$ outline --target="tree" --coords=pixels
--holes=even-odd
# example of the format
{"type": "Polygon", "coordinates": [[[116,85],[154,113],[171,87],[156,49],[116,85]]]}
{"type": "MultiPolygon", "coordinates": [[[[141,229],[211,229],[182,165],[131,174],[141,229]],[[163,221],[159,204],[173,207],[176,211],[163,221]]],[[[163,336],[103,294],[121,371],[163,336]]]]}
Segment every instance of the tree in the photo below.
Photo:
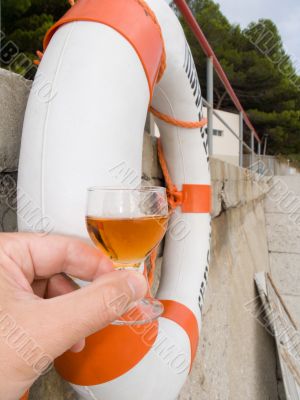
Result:
{"type": "Polygon", "coordinates": [[[4,0],[2,3],[2,33],[6,36],[2,39],[1,54],[1,66],[11,69],[26,76],[28,78],[32,78],[34,75],[35,68],[31,68],[33,59],[36,59],[36,50],[42,50],[42,43],[44,36],[47,31],[53,24],[57,20],[64,14],[69,7],[67,0],[52,0],[48,2],[40,0],[4,0]]]}

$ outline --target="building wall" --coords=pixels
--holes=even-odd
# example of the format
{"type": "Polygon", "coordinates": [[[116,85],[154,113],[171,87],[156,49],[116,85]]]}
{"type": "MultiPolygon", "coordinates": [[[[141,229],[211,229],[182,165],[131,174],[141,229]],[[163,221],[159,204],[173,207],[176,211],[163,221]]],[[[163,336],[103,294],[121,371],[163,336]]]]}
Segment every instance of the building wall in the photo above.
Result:
{"type": "MultiPolygon", "coordinates": [[[[215,158],[234,165],[239,166],[239,141],[226,126],[214,115],[213,118],[213,129],[222,132],[222,136],[213,135],[213,154],[212,158],[215,158]]],[[[238,134],[239,130],[239,114],[231,113],[224,111],[217,110],[221,118],[238,134]]],[[[151,115],[149,122],[149,128],[152,135],[159,138],[159,131],[157,126],[154,121],[154,119],[151,115]]],[[[207,108],[203,106],[203,112],[205,119],[207,116],[207,108]]]]}
{"type": "MultiPolygon", "coordinates": [[[[218,130],[222,132],[222,136],[213,135],[213,157],[221,160],[239,166],[239,142],[238,140],[227,127],[226,128],[220,120],[214,115],[213,118],[213,129],[218,130]]],[[[238,135],[239,129],[239,115],[234,113],[230,113],[225,111],[217,110],[217,112],[220,116],[238,135]]],[[[204,106],[203,111],[204,117],[207,117],[207,108],[204,106]]]]}

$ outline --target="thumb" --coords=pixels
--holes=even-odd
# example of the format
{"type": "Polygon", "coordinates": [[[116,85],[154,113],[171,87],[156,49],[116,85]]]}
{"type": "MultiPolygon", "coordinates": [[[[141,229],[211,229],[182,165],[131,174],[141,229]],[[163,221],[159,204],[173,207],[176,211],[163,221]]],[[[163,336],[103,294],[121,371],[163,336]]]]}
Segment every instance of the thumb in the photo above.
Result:
{"type": "Polygon", "coordinates": [[[94,333],[103,328],[120,316],[129,308],[131,304],[140,299],[145,295],[147,288],[146,280],[142,274],[138,272],[128,271],[115,271],[103,275],[90,284],[71,293],[47,300],[42,300],[36,313],[38,316],[38,328],[35,332],[39,335],[38,341],[49,356],[55,358],[70,348],[80,340],[94,333]]]}

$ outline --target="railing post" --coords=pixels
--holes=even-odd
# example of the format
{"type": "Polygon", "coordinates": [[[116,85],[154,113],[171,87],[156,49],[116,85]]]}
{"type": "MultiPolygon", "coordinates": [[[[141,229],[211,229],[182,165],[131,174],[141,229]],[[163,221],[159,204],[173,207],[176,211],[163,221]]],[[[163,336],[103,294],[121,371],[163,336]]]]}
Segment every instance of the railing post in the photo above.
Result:
{"type": "Polygon", "coordinates": [[[265,156],[266,155],[267,143],[268,139],[268,135],[266,133],[264,136],[264,146],[263,155],[265,156]]]}
{"type": "Polygon", "coordinates": [[[251,161],[251,168],[253,165],[255,160],[254,159],[254,133],[255,132],[251,131],[251,159],[250,157],[251,161]]]}
{"type": "Polygon", "coordinates": [[[260,158],[261,154],[261,143],[259,140],[258,145],[258,155],[260,158]]]}
{"type": "Polygon", "coordinates": [[[208,145],[208,151],[210,156],[213,155],[213,84],[214,86],[213,79],[213,59],[211,58],[207,58],[207,100],[208,104],[207,111],[207,117],[208,121],[207,125],[208,145]]]}
{"type": "Polygon", "coordinates": [[[239,145],[239,166],[242,167],[243,167],[243,135],[243,125],[244,121],[243,114],[241,111],[239,114],[239,140],[240,138],[239,145]]]}

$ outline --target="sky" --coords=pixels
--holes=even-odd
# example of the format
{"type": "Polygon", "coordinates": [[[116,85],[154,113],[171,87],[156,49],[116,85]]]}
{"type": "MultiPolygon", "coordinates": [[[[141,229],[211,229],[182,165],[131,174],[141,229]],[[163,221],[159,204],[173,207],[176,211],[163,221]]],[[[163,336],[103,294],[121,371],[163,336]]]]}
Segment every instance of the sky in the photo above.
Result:
{"type": "Polygon", "coordinates": [[[298,60],[294,64],[300,65],[300,0],[219,0],[215,1],[220,4],[221,11],[231,23],[239,23],[242,27],[246,27],[249,22],[256,21],[260,18],[267,18],[273,20],[277,26],[282,37],[284,46],[287,52],[293,59],[298,60]]]}

